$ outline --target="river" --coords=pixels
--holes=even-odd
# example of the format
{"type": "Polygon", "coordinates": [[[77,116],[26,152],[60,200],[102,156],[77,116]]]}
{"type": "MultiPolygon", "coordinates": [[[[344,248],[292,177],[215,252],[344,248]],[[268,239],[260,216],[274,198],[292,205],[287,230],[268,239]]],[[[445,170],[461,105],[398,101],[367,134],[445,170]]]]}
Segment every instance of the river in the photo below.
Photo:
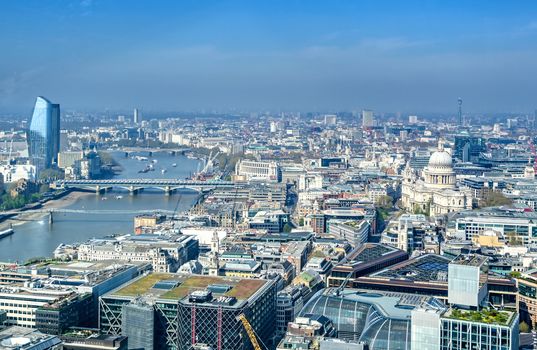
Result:
{"type": "MultiPolygon", "coordinates": [[[[102,237],[113,234],[124,234],[133,232],[133,221],[135,214],[119,215],[103,214],[55,213],[53,224],[49,224],[47,218],[28,222],[14,227],[15,233],[0,240],[0,261],[5,262],[23,261],[33,257],[50,256],[56,247],[61,243],[67,244],[84,241],[93,237],[102,237]]],[[[136,195],[131,196],[126,192],[115,190],[100,196],[89,194],[80,197],[73,203],[65,207],[70,209],[97,210],[174,210],[178,204],[178,211],[188,210],[198,198],[198,194],[193,191],[183,191],[175,193],[169,196],[165,196],[162,191],[147,189],[136,195]],[[122,199],[116,199],[117,195],[121,195],[122,199]],[[108,200],[103,200],[103,195],[108,200]]],[[[154,153],[150,158],[147,152],[131,154],[148,157],[148,161],[126,158],[124,152],[111,153],[124,170],[115,178],[185,178],[198,169],[199,161],[180,155],[175,156],[165,152],[154,153]],[[144,173],[137,173],[148,164],[153,164],[155,171],[144,173]],[[163,174],[162,169],[167,169],[163,174]],[[151,159],[156,162],[150,163],[151,159]]]]}

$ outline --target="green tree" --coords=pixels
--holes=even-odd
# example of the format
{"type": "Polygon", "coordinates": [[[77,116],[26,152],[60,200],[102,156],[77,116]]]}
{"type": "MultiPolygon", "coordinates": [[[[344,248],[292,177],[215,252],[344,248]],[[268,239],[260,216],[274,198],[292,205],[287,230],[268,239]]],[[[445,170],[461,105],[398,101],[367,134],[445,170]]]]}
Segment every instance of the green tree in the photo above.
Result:
{"type": "Polygon", "coordinates": [[[520,333],[529,333],[530,329],[530,327],[525,321],[521,321],[519,325],[519,329],[520,333]]]}
{"type": "Polygon", "coordinates": [[[383,195],[378,198],[375,203],[376,206],[387,211],[391,210],[393,207],[393,199],[392,197],[387,195],[383,195]]]}
{"type": "Polygon", "coordinates": [[[500,192],[490,192],[483,202],[481,203],[481,207],[490,207],[506,205],[512,204],[512,200],[504,195],[500,192]]]}
{"type": "Polygon", "coordinates": [[[519,278],[521,277],[521,273],[518,271],[511,271],[509,274],[510,277],[515,278],[519,278]]]}
{"type": "Polygon", "coordinates": [[[290,233],[293,228],[293,227],[290,223],[286,223],[283,228],[283,232],[288,233],[290,233]]]}
{"type": "Polygon", "coordinates": [[[39,174],[39,180],[50,181],[52,181],[64,178],[64,174],[63,170],[49,168],[51,169],[45,169],[40,171],[39,174]]]}

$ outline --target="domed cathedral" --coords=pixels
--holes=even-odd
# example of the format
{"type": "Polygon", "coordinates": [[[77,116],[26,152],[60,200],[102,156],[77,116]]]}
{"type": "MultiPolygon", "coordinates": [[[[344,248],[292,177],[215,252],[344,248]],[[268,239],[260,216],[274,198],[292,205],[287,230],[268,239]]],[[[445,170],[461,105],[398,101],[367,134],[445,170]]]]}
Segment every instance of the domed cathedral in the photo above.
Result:
{"type": "Polygon", "coordinates": [[[432,216],[439,216],[454,212],[472,208],[472,199],[471,194],[461,190],[457,187],[456,176],[453,168],[452,155],[439,146],[439,149],[432,154],[427,165],[423,170],[420,177],[410,166],[410,163],[407,164],[403,173],[402,194],[402,204],[404,209],[410,212],[426,214],[432,216]]]}

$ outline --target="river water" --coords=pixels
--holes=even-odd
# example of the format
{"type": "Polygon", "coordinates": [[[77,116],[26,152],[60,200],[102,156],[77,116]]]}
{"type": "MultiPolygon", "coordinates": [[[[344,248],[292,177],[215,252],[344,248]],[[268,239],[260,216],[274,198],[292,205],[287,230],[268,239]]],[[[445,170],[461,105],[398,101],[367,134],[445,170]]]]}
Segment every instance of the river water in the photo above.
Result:
{"type": "MultiPolygon", "coordinates": [[[[50,225],[47,218],[28,222],[14,227],[15,233],[11,236],[0,239],[0,262],[24,261],[32,257],[49,256],[60,243],[68,244],[83,241],[93,237],[102,237],[113,234],[124,234],[133,232],[133,220],[136,213],[125,214],[55,213],[54,222],[50,225]]],[[[183,191],[175,193],[169,196],[165,196],[162,191],[147,189],[131,197],[126,191],[114,190],[102,196],[91,194],[79,198],[66,208],[86,210],[123,210],[127,211],[150,210],[174,210],[177,205],[179,211],[188,210],[198,198],[198,194],[193,191],[183,191]],[[103,201],[103,196],[108,199],[103,201]],[[121,199],[115,198],[122,195],[121,199]]],[[[199,161],[180,155],[175,156],[165,152],[154,153],[150,158],[148,152],[130,154],[148,157],[148,161],[126,158],[124,152],[113,152],[113,156],[124,170],[116,178],[185,178],[198,169],[199,161]],[[155,170],[144,173],[137,173],[149,164],[153,164],[155,170]]]]}

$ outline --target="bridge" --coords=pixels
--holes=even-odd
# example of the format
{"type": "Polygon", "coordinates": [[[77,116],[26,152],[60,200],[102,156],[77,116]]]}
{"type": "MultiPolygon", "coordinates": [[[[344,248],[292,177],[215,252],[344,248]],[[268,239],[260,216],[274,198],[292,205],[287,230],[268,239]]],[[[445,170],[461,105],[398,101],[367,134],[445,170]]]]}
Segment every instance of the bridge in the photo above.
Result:
{"type": "Polygon", "coordinates": [[[123,147],[116,150],[119,151],[124,152],[128,154],[133,153],[148,153],[151,155],[154,153],[160,153],[160,152],[164,153],[169,153],[173,155],[178,154],[183,154],[191,151],[191,148],[158,148],[138,147],[123,147]]]}
{"type": "Polygon", "coordinates": [[[108,215],[133,215],[160,214],[170,216],[174,216],[179,213],[169,210],[158,209],[152,210],[93,210],[80,209],[58,208],[52,208],[50,209],[32,209],[23,211],[23,212],[15,210],[1,212],[0,217],[3,219],[7,219],[15,221],[42,221],[43,216],[48,217],[49,224],[53,224],[53,215],[58,214],[85,214],[108,215]],[[21,218],[16,216],[19,214],[29,214],[37,213],[45,215],[35,218],[21,218]]]}
{"type": "Polygon", "coordinates": [[[149,188],[158,189],[163,191],[167,196],[179,189],[188,189],[200,192],[211,190],[220,187],[226,187],[233,186],[235,182],[218,180],[212,181],[180,180],[182,179],[108,179],[104,180],[58,180],[55,184],[57,188],[80,190],[91,190],[98,194],[102,193],[113,188],[120,188],[129,191],[130,194],[136,194],[144,189],[149,188]]]}

